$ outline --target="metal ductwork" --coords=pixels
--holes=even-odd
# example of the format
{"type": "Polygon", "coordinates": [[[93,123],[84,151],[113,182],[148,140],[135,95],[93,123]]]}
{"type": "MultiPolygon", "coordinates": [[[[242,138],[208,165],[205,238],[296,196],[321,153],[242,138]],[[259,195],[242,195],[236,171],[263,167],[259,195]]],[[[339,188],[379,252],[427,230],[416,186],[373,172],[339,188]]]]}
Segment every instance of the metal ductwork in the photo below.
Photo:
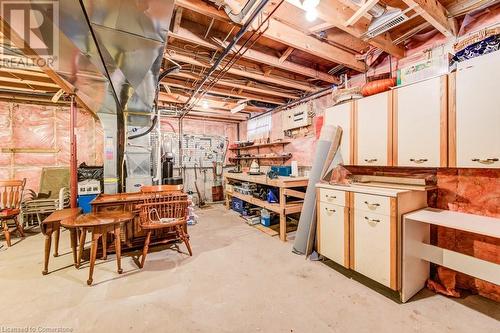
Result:
{"type": "Polygon", "coordinates": [[[149,123],[154,101],[156,89],[169,27],[174,7],[174,0],[66,0],[57,2],[59,15],[53,15],[35,2],[30,5],[32,10],[43,13],[43,20],[51,20],[53,25],[41,31],[41,39],[48,42],[53,36],[58,40],[59,52],[57,67],[53,68],[58,75],[75,87],[75,93],[101,120],[105,132],[104,149],[105,187],[105,192],[112,193],[118,191],[118,182],[119,158],[123,151],[123,141],[125,136],[124,119],[123,114],[129,112],[138,115],[144,114],[149,123]]]}

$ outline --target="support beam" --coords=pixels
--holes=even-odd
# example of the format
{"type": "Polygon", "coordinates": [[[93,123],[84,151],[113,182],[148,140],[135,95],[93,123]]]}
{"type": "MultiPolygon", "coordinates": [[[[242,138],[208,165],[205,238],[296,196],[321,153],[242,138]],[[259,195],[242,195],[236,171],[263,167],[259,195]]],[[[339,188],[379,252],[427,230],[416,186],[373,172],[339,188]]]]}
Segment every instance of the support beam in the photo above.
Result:
{"type": "MultiPolygon", "coordinates": [[[[357,60],[349,53],[330,45],[304,33],[290,27],[271,17],[267,23],[268,28],[264,32],[263,36],[319,57],[337,63],[341,63],[349,67],[358,71],[364,71],[364,67],[363,63],[357,60]]],[[[176,0],[177,5],[194,11],[213,18],[227,22],[230,22],[225,12],[207,4],[200,0],[176,0]]]]}
{"type": "Polygon", "coordinates": [[[181,7],[177,7],[175,14],[174,22],[172,30],[175,33],[177,33],[181,23],[183,11],[183,8],[181,7]]]}
{"type": "Polygon", "coordinates": [[[283,63],[291,54],[294,50],[294,48],[292,47],[288,47],[283,53],[279,59],[279,63],[283,63]]]}
{"type": "Polygon", "coordinates": [[[435,0],[402,0],[409,6],[417,6],[416,12],[421,16],[428,22],[444,35],[447,37],[453,37],[457,35],[457,21],[453,18],[449,18],[449,13],[439,1],[435,0]]]}
{"type": "Polygon", "coordinates": [[[346,26],[350,26],[354,24],[360,20],[365,14],[379,2],[379,0],[366,0],[364,4],[347,20],[346,25],[346,26]]]}
{"type": "MultiPolygon", "coordinates": [[[[347,20],[354,15],[355,11],[348,7],[338,0],[321,0],[317,7],[318,17],[324,21],[333,25],[357,38],[362,38],[368,28],[370,21],[363,17],[358,20],[359,21],[351,26],[346,25],[347,20]]],[[[393,44],[389,34],[385,33],[367,41],[369,44],[382,50],[398,58],[404,57],[405,53],[404,48],[393,44]]],[[[302,8],[301,0],[284,0],[297,7],[302,8]]]]}
{"type": "MultiPolygon", "coordinates": [[[[243,58],[252,61],[261,63],[294,73],[330,83],[339,83],[340,81],[338,78],[323,72],[318,71],[312,68],[297,64],[286,60],[280,63],[279,58],[257,50],[250,49],[244,54],[243,58]]],[[[215,50],[219,50],[221,47],[208,41],[184,28],[180,27],[178,33],[168,33],[172,37],[190,43],[203,46],[215,50]]],[[[224,43],[220,40],[216,38],[220,46],[225,47],[228,43],[224,43]]]]}

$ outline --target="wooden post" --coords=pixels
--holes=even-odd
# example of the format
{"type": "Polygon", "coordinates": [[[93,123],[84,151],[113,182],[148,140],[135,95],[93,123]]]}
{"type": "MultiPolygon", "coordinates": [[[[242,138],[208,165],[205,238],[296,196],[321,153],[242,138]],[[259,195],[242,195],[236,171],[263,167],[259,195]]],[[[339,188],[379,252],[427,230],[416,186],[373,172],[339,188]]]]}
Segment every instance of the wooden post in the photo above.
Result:
{"type": "Polygon", "coordinates": [[[71,148],[70,163],[70,203],[72,209],[77,207],[77,146],[75,131],[76,124],[77,118],[77,108],[74,94],[71,96],[70,119],[70,144],[71,148]]]}

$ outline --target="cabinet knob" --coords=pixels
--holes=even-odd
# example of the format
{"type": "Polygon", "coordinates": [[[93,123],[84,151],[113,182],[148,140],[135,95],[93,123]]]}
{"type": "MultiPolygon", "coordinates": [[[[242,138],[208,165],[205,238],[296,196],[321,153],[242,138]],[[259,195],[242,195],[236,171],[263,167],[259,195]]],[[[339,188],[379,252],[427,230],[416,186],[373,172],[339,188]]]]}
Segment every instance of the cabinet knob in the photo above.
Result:
{"type": "Polygon", "coordinates": [[[365,218],[364,216],[365,220],[369,221],[368,222],[378,223],[381,221],[378,219],[372,219],[365,216],[365,218]]]}
{"type": "Polygon", "coordinates": [[[418,159],[414,159],[412,158],[409,160],[415,163],[420,164],[428,161],[429,160],[424,158],[418,159]]]}
{"type": "Polygon", "coordinates": [[[472,161],[477,162],[483,164],[492,164],[499,161],[499,159],[497,158],[489,158],[485,159],[473,158],[472,161]]]}
{"type": "Polygon", "coordinates": [[[378,160],[375,158],[371,159],[364,159],[365,162],[370,163],[376,162],[378,160]]]}
{"type": "Polygon", "coordinates": [[[329,213],[335,213],[336,211],[337,210],[325,208],[325,210],[329,213]]]}

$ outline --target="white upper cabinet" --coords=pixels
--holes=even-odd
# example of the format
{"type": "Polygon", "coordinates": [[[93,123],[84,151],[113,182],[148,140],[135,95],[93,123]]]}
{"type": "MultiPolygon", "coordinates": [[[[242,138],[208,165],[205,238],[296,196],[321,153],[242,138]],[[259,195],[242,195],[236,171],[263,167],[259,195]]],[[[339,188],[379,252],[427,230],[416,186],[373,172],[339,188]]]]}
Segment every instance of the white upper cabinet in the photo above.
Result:
{"type": "Polygon", "coordinates": [[[447,133],[446,129],[447,117],[447,76],[442,76],[405,86],[394,90],[394,117],[395,121],[394,136],[394,164],[398,166],[421,167],[445,167],[447,156],[447,133]]]}
{"type": "MultiPolygon", "coordinates": [[[[500,168],[500,90],[499,86],[500,70],[500,50],[482,56],[459,63],[457,67],[455,96],[456,104],[456,110],[451,109],[450,124],[455,122],[456,132],[451,132],[450,141],[450,166],[481,168],[500,168]]],[[[449,129],[453,131],[453,125],[449,129]]]]}
{"type": "Polygon", "coordinates": [[[385,166],[390,166],[392,159],[392,151],[390,151],[392,146],[392,137],[390,134],[392,117],[390,117],[392,106],[392,92],[389,91],[360,99],[356,101],[355,115],[356,127],[356,134],[355,147],[357,147],[355,155],[355,164],[360,165],[385,166]]]}
{"type": "Polygon", "coordinates": [[[343,161],[345,165],[349,165],[353,164],[352,157],[352,125],[351,121],[352,117],[353,102],[349,102],[337,105],[336,105],[325,110],[324,121],[324,125],[332,125],[341,127],[343,131],[342,136],[340,147],[340,151],[343,161]]]}

